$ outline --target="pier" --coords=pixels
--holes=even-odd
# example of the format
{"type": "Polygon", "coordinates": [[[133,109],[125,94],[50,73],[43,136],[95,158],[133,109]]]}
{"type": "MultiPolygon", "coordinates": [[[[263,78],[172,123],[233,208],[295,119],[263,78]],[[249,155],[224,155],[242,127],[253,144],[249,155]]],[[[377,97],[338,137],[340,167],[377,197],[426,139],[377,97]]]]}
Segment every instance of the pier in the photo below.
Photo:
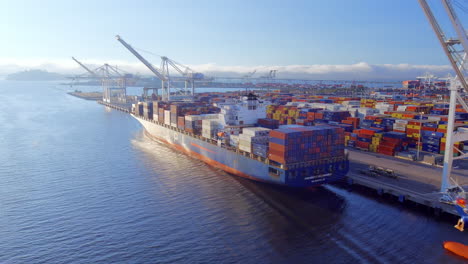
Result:
{"type": "Polygon", "coordinates": [[[102,93],[100,92],[84,92],[77,91],[73,92],[68,92],[69,95],[77,97],[82,99],[94,101],[102,100],[102,93]]]}
{"type": "MultiPolygon", "coordinates": [[[[369,152],[350,150],[349,158],[350,160],[350,170],[347,175],[346,184],[349,186],[358,185],[374,191],[381,196],[385,194],[395,197],[399,202],[404,203],[407,201],[433,209],[434,213],[438,214],[442,212],[457,216],[459,216],[452,205],[446,204],[439,201],[441,197],[440,188],[442,172],[441,168],[416,162],[369,152]],[[381,175],[377,176],[371,176],[364,173],[371,165],[380,167],[394,171],[396,177],[390,177],[381,175]]],[[[462,168],[453,170],[452,176],[458,179],[460,185],[468,185],[468,170],[462,168]]]]}

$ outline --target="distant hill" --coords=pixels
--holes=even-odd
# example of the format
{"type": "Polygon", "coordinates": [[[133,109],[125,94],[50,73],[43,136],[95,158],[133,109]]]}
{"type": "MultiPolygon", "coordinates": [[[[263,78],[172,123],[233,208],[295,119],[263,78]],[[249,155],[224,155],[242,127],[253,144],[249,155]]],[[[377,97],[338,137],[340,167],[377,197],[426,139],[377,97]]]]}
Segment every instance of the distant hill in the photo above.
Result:
{"type": "Polygon", "coordinates": [[[20,72],[19,72],[7,75],[5,79],[7,80],[20,81],[46,81],[63,80],[67,78],[65,76],[58,73],[49,72],[42,70],[28,70],[20,72]]]}

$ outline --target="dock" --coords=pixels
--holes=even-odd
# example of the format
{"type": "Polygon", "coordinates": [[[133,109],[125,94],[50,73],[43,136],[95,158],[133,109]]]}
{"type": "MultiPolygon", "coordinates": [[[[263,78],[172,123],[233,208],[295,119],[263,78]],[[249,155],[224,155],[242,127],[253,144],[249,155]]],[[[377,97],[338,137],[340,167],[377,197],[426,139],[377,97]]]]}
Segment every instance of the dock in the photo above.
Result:
{"type": "MultiPolygon", "coordinates": [[[[407,201],[433,209],[437,215],[442,212],[457,216],[454,206],[439,202],[441,195],[440,188],[442,168],[384,155],[373,153],[353,150],[349,150],[350,170],[347,175],[346,184],[350,186],[355,185],[361,186],[375,191],[378,195],[382,195],[386,194],[395,197],[399,202],[403,203],[407,201]],[[361,172],[368,170],[370,164],[395,171],[396,178],[384,176],[370,176],[361,172]]],[[[452,177],[456,178],[459,184],[463,186],[468,185],[468,170],[464,169],[456,169],[452,171],[452,177]]]]}
{"type": "Polygon", "coordinates": [[[69,95],[77,97],[82,99],[94,101],[102,100],[102,92],[82,92],[76,91],[74,92],[68,92],[69,95]]]}

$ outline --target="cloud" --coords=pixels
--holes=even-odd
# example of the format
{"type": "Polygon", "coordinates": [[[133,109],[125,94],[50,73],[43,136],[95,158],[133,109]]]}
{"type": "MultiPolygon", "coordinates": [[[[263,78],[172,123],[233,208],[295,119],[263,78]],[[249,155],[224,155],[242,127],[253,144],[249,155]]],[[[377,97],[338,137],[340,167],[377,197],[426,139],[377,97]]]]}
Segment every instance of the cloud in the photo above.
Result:
{"type": "MultiPolygon", "coordinates": [[[[225,77],[239,77],[255,70],[257,71],[254,77],[259,77],[265,75],[271,70],[277,70],[277,78],[309,79],[316,80],[344,79],[349,80],[391,80],[412,79],[425,73],[429,72],[439,77],[445,77],[448,73],[452,73],[450,65],[424,65],[402,64],[371,64],[364,62],[354,64],[330,65],[323,64],[307,65],[296,65],[274,66],[261,65],[255,66],[225,66],[212,63],[193,65],[187,65],[198,72],[201,72],[208,76],[225,77]]],[[[11,73],[28,69],[39,69],[73,75],[85,72],[75,62],[70,59],[54,59],[56,60],[42,59],[21,60],[15,59],[0,59],[0,77],[11,73]]],[[[144,75],[151,75],[150,71],[142,64],[138,62],[132,62],[117,60],[83,60],[82,62],[90,68],[96,68],[105,63],[112,65],[116,65],[121,69],[131,73],[138,73],[144,75]]]]}

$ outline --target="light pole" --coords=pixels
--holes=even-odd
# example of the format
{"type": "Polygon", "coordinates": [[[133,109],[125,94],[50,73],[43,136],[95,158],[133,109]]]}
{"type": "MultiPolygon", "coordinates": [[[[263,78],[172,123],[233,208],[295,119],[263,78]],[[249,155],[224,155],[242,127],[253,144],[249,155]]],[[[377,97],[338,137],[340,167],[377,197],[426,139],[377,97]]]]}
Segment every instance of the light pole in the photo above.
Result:
{"type": "MultiPolygon", "coordinates": [[[[424,123],[420,122],[419,134],[417,148],[417,161],[419,161],[420,157],[420,148],[421,148],[420,144],[422,135],[421,136],[422,124],[424,123]]],[[[420,120],[422,120],[422,116],[423,112],[420,112],[420,120]]]]}

